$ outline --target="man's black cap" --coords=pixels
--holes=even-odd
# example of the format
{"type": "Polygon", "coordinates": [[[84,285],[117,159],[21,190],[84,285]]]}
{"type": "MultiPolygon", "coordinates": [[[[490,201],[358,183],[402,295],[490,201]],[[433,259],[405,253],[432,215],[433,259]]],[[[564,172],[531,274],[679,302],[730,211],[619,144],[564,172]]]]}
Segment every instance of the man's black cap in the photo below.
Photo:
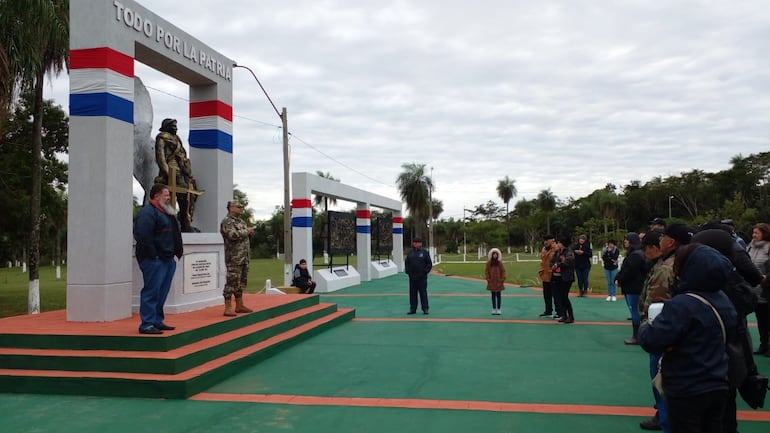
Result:
{"type": "Polygon", "coordinates": [[[695,231],[683,223],[677,222],[668,225],[664,231],[664,234],[672,238],[680,245],[685,245],[689,244],[695,231]]]}
{"type": "Polygon", "coordinates": [[[642,247],[649,246],[659,246],[659,241],[661,236],[661,232],[657,230],[650,230],[645,233],[642,239],[642,247]]]}
{"type": "Polygon", "coordinates": [[[555,236],[551,234],[547,234],[543,236],[543,240],[550,240],[555,239],[555,236]]]}
{"type": "Polygon", "coordinates": [[[421,237],[414,237],[413,239],[413,243],[418,242],[422,243],[423,242],[421,237]]]}
{"type": "Polygon", "coordinates": [[[656,217],[649,222],[650,225],[661,225],[666,226],[666,222],[665,219],[658,217],[656,217]]]}

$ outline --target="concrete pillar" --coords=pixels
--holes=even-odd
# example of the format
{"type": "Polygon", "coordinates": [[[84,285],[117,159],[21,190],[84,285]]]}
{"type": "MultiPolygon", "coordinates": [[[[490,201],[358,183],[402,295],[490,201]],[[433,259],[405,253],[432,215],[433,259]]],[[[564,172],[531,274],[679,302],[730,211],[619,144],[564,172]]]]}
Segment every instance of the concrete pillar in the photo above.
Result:
{"type": "Polygon", "coordinates": [[[68,239],[67,320],[96,322],[116,320],[131,316],[132,204],[133,200],[132,181],[133,141],[134,41],[123,40],[104,30],[112,16],[112,3],[103,2],[84,8],[81,1],[71,3],[70,22],[72,29],[97,29],[89,39],[84,32],[70,31],[70,117],[69,138],[68,239]]]}
{"type": "Polygon", "coordinates": [[[233,175],[232,100],[232,86],[228,84],[196,86],[190,86],[190,126],[189,141],[192,170],[199,189],[205,189],[205,193],[196,202],[193,225],[203,232],[218,232],[220,223],[227,213],[226,204],[233,194],[233,175]]]}
{"type": "MultiPolygon", "coordinates": [[[[298,263],[303,257],[308,263],[308,270],[313,276],[313,269],[312,230],[313,226],[312,209],[312,202],[308,194],[307,198],[296,198],[292,200],[292,249],[294,261],[298,263]]],[[[291,282],[291,276],[285,276],[284,284],[288,286],[291,282]]]]}
{"type": "Polygon", "coordinates": [[[403,217],[401,216],[401,212],[394,212],[393,215],[393,260],[397,267],[399,272],[404,272],[404,259],[403,236],[403,217]]]}
{"type": "Polygon", "coordinates": [[[371,269],[371,212],[369,203],[358,203],[356,213],[356,238],[358,265],[358,270],[360,275],[361,281],[371,281],[371,269]]]}

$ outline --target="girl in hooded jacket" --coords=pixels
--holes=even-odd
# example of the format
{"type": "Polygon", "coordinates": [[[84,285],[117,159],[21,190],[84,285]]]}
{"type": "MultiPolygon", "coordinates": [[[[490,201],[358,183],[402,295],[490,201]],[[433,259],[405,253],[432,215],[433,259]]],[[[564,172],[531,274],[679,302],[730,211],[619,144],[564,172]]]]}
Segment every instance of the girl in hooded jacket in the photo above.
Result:
{"type": "Polygon", "coordinates": [[[506,271],[503,263],[501,259],[501,254],[500,250],[496,248],[492,248],[489,253],[489,258],[485,266],[485,277],[487,281],[487,290],[490,291],[492,299],[492,315],[501,315],[501,293],[504,288],[504,284],[506,277],[506,271]]]}

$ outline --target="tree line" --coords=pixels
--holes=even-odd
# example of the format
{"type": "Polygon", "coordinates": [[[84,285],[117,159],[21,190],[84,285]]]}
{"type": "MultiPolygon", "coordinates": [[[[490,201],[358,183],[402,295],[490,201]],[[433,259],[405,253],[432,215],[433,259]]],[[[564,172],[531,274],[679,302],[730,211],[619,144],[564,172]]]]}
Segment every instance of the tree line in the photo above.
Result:
{"type": "MultiPolygon", "coordinates": [[[[535,198],[518,200],[511,209],[510,202],[517,194],[515,180],[507,176],[490,186],[490,191],[494,190],[504,206],[491,200],[464,210],[462,219],[438,219],[438,214],[434,212],[436,239],[434,243],[440,251],[458,253],[463,242],[475,246],[526,246],[538,248],[545,233],[574,239],[584,233],[595,244],[601,245],[609,239],[621,240],[626,233],[647,231],[652,218],[661,217],[670,221],[680,221],[695,227],[707,221],[729,219],[734,220],[737,233],[748,241],[754,224],[770,221],[770,151],[744,156],[739,154],[731,158],[729,168],[713,173],[697,169],[666,177],[658,176],[646,181],[634,180],[621,187],[609,183],[580,198],[560,198],[549,188],[541,190],[535,198]]],[[[426,213],[428,191],[434,187],[431,179],[424,177],[425,164],[405,163],[396,183],[409,214],[405,221],[405,245],[411,236],[420,236],[428,230],[429,219],[426,213]]]]}

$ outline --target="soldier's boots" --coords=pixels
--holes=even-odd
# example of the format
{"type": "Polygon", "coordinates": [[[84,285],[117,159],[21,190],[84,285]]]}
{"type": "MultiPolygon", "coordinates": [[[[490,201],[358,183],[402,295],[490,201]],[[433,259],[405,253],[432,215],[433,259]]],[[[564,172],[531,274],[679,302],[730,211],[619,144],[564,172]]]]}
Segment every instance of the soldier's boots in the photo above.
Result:
{"type": "Polygon", "coordinates": [[[236,312],[234,311],[232,307],[232,303],[230,298],[225,298],[225,305],[224,316],[236,316],[236,312]]]}
{"type": "Polygon", "coordinates": [[[242,297],[237,297],[235,298],[236,304],[235,313],[250,313],[254,311],[250,309],[244,305],[242,297]]]}

